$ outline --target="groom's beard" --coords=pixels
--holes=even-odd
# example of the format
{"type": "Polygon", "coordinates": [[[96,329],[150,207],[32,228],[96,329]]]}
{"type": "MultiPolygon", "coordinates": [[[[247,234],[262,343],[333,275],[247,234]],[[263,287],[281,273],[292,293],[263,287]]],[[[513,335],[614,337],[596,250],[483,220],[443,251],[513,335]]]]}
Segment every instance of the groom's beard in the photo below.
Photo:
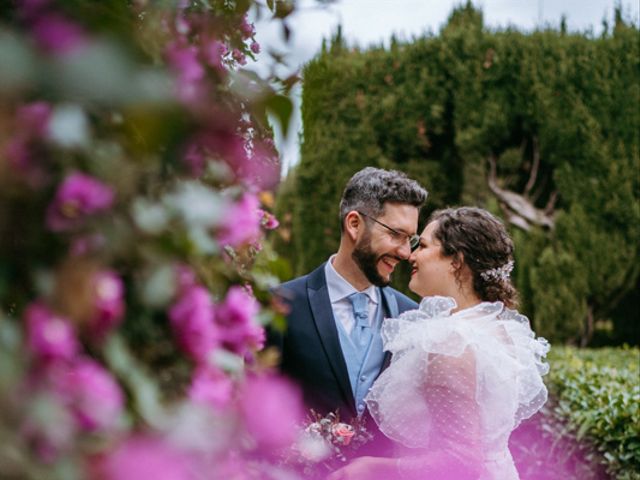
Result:
{"type": "Polygon", "coordinates": [[[378,271],[377,267],[379,260],[383,257],[377,255],[371,248],[371,241],[368,231],[354,248],[352,255],[353,259],[370,283],[378,287],[384,287],[389,285],[390,281],[383,278],[378,271]]]}

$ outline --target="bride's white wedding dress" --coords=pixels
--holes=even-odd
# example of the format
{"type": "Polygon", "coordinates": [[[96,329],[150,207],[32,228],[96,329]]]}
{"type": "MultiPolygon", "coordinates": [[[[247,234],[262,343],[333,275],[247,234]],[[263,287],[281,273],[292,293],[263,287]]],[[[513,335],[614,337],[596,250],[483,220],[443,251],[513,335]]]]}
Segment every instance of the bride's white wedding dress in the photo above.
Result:
{"type": "Polygon", "coordinates": [[[366,399],[370,412],[384,434],[407,448],[398,464],[403,476],[410,478],[451,478],[447,472],[451,465],[456,465],[474,478],[485,480],[515,480],[519,478],[508,448],[509,436],[519,423],[539,410],[547,399],[547,391],[541,377],[548,372],[548,365],[542,361],[549,348],[547,341],[534,335],[527,318],[515,311],[505,308],[501,302],[485,303],[451,314],[457,305],[451,297],[426,297],[417,309],[384,321],[382,332],[385,349],[393,353],[391,364],[376,380],[366,399]]]}

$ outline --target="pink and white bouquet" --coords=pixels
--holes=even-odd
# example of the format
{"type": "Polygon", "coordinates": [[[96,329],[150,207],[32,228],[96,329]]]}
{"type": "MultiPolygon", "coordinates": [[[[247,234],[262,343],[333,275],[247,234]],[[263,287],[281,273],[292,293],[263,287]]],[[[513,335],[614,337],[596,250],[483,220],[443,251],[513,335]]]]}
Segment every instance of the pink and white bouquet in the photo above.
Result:
{"type": "Polygon", "coordinates": [[[285,463],[296,466],[301,469],[305,476],[311,476],[315,473],[331,471],[337,468],[355,454],[360,447],[372,440],[373,436],[366,428],[362,417],[356,417],[350,423],[342,422],[338,411],[331,412],[324,417],[312,409],[308,417],[308,422],[303,428],[298,440],[285,459],[285,463]]]}

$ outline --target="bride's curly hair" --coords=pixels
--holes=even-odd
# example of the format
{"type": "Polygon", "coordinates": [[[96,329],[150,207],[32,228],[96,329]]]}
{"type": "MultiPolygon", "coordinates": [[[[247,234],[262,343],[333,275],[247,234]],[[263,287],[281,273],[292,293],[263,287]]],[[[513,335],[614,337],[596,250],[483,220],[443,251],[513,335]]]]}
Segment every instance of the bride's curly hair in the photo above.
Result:
{"type": "Polygon", "coordinates": [[[500,301],[510,308],[517,308],[518,294],[508,274],[512,265],[514,246],[502,222],[486,210],[473,207],[460,207],[434,211],[428,222],[437,221],[437,226],[434,233],[441,245],[443,255],[450,257],[458,257],[461,253],[465,263],[473,274],[473,288],[482,301],[500,301]]]}

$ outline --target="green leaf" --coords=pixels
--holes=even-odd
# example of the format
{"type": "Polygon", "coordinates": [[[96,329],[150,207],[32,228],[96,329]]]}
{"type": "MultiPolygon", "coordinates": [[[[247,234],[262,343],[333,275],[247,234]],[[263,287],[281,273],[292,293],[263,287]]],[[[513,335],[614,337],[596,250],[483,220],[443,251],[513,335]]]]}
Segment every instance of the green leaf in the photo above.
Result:
{"type": "Polygon", "coordinates": [[[293,111],[293,104],[290,98],[286,96],[276,94],[269,97],[266,103],[266,107],[269,113],[276,117],[280,125],[281,130],[284,137],[287,137],[292,113],[293,111]]]}
{"type": "Polygon", "coordinates": [[[160,425],[165,415],[165,411],[161,403],[159,390],[149,373],[145,371],[133,356],[121,336],[113,335],[108,341],[105,347],[105,361],[127,387],[131,394],[135,409],[140,416],[150,425],[160,425]]]}
{"type": "Polygon", "coordinates": [[[582,440],[585,435],[586,434],[593,423],[594,422],[594,418],[588,418],[580,427],[576,435],[577,440],[582,440]]]}

